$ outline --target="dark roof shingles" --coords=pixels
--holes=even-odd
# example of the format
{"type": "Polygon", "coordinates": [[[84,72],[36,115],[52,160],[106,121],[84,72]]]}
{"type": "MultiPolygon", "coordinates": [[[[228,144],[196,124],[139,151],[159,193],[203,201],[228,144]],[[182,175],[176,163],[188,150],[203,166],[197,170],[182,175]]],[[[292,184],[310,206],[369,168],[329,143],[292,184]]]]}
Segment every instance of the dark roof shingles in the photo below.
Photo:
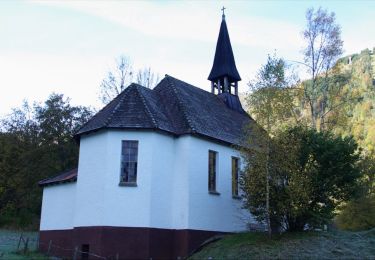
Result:
{"type": "Polygon", "coordinates": [[[59,174],[59,175],[52,177],[48,178],[38,182],[39,186],[43,186],[55,184],[70,182],[75,182],[77,179],[78,169],[76,168],[69,170],[59,174]]]}
{"type": "Polygon", "coordinates": [[[220,97],[167,75],[153,90],[151,90],[136,84],[132,84],[104,108],[100,111],[85,125],[78,131],[77,136],[104,128],[125,128],[156,129],[169,132],[175,135],[190,134],[196,134],[211,138],[231,144],[240,144],[240,140],[242,136],[244,127],[254,121],[244,112],[239,112],[228,107],[220,97]]]}

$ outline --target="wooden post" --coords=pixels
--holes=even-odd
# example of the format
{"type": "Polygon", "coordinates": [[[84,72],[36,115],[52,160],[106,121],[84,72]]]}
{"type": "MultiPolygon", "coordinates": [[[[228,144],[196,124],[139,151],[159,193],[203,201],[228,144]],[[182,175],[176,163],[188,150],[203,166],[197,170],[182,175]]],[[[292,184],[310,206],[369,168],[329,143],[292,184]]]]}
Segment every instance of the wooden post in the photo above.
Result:
{"type": "Polygon", "coordinates": [[[73,260],[77,260],[78,251],[78,247],[76,245],[73,256],[73,260]]]}
{"type": "Polygon", "coordinates": [[[218,85],[217,83],[218,90],[218,94],[222,93],[221,92],[221,81],[222,80],[218,79],[218,85]]]}
{"type": "Polygon", "coordinates": [[[211,81],[211,93],[214,94],[214,90],[215,88],[214,83],[215,82],[211,81]]]}
{"type": "Polygon", "coordinates": [[[19,249],[22,238],[22,233],[21,233],[18,244],[17,249],[18,251],[19,249]]]}
{"type": "Polygon", "coordinates": [[[50,240],[49,243],[47,252],[47,256],[51,255],[50,254],[51,249],[52,245],[52,240],[50,240]]]}
{"type": "Polygon", "coordinates": [[[238,96],[238,83],[236,80],[235,85],[235,95],[238,96]]]}
{"type": "Polygon", "coordinates": [[[116,258],[114,259],[119,260],[119,252],[118,254],[117,252],[116,257],[116,258]]]}
{"type": "Polygon", "coordinates": [[[29,238],[27,238],[25,242],[24,248],[23,252],[24,252],[25,255],[28,249],[28,246],[29,238]]]}

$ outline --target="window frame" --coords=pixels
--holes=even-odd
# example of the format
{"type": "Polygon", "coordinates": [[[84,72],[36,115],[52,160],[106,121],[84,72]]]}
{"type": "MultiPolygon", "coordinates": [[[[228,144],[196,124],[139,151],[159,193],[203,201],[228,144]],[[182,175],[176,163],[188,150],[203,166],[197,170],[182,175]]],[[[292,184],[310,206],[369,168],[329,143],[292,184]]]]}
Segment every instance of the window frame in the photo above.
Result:
{"type": "Polygon", "coordinates": [[[232,198],[238,199],[240,198],[239,193],[239,184],[240,166],[240,158],[235,156],[231,156],[231,178],[232,194],[232,198]],[[236,166],[236,170],[235,170],[234,166],[236,166]],[[234,163],[235,161],[235,165],[234,163]],[[237,178],[234,178],[235,177],[237,178]]]}
{"type": "Polygon", "coordinates": [[[213,150],[208,150],[208,190],[209,194],[217,195],[221,195],[220,194],[217,190],[217,186],[218,182],[217,183],[218,175],[218,152],[213,150]],[[211,154],[214,155],[213,174],[213,180],[214,178],[213,186],[214,186],[212,190],[211,183],[211,173],[212,175],[211,166],[211,154]]]}
{"type": "MultiPolygon", "coordinates": [[[[119,186],[124,186],[135,187],[137,186],[138,168],[138,163],[139,145],[139,141],[137,140],[121,140],[121,144],[120,165],[120,174],[119,178],[120,178],[119,182],[119,186]],[[124,166],[122,166],[126,163],[133,164],[133,169],[135,177],[135,181],[125,181],[123,180],[124,166]],[[125,154],[124,147],[124,143],[127,143],[125,142],[132,143],[127,149],[129,149],[129,152],[128,157],[135,156],[135,159],[127,161],[127,162],[123,159],[126,153],[125,154]],[[130,150],[135,148],[131,146],[135,144],[134,143],[136,144],[136,153],[135,154],[131,154],[130,150]]],[[[129,180],[129,174],[127,178],[129,180]]]]}

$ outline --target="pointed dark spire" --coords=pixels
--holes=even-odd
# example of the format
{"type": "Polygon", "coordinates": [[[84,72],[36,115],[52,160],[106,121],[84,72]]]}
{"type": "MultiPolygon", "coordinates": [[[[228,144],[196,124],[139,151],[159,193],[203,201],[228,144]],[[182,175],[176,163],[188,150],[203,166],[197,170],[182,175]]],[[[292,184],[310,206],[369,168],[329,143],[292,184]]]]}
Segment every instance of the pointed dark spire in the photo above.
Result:
{"type": "Polygon", "coordinates": [[[221,10],[222,10],[223,14],[222,12],[222,19],[225,20],[225,9],[227,9],[223,6],[221,10]]]}
{"type": "Polygon", "coordinates": [[[231,92],[231,86],[233,82],[235,87],[235,92],[237,95],[237,82],[241,80],[241,78],[237,70],[235,63],[233,52],[225,19],[225,15],[224,12],[225,8],[223,7],[222,11],[223,11],[221,24],[215,54],[213,66],[209,75],[208,80],[212,81],[213,90],[214,92],[214,88],[217,88],[219,93],[224,92],[231,92]]]}

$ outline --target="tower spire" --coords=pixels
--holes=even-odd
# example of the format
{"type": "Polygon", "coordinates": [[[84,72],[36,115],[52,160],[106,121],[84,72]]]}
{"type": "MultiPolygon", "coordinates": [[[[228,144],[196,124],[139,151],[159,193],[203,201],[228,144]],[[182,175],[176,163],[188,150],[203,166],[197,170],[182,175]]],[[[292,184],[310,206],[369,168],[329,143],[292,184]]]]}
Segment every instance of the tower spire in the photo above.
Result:
{"type": "Polygon", "coordinates": [[[223,6],[221,10],[222,10],[222,19],[225,20],[225,9],[227,9],[223,6]]]}
{"type": "Polygon", "coordinates": [[[218,38],[216,48],[214,60],[212,68],[208,78],[211,82],[211,92],[215,94],[215,89],[217,89],[218,94],[223,93],[228,93],[238,95],[238,82],[241,78],[237,70],[230,40],[225,18],[225,7],[221,8],[222,14],[222,20],[221,24],[218,38]]]}

